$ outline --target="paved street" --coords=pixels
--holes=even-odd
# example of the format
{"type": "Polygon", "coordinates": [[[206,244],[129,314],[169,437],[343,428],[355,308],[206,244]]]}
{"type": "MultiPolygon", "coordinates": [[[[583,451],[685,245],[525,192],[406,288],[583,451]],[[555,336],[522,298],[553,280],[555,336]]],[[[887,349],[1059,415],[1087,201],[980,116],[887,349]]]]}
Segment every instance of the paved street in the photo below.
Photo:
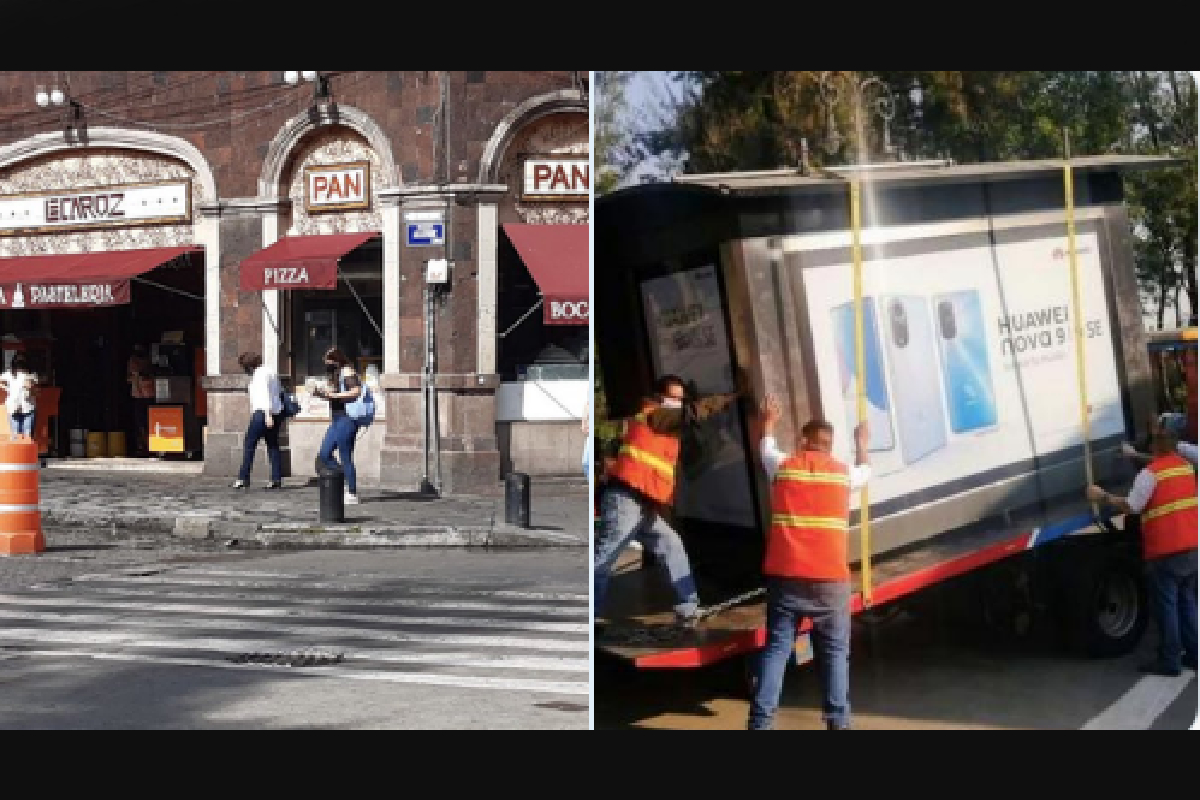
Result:
{"type": "Polygon", "coordinates": [[[588,607],[586,563],[580,548],[346,550],[240,551],[217,540],[190,540],[133,533],[77,529],[47,532],[51,547],[43,554],[0,559],[0,728],[554,728],[583,729],[588,726],[588,607]]]}
{"type": "MultiPolygon", "coordinates": [[[[1136,666],[1151,656],[1155,637],[1147,633],[1136,653],[1113,660],[1092,660],[1066,655],[1049,640],[1005,644],[985,635],[943,625],[927,617],[905,614],[869,630],[856,618],[851,665],[851,697],[855,729],[1188,729],[1197,720],[1197,674],[1186,669],[1179,679],[1140,675],[1136,666]]],[[[745,729],[748,706],[742,661],[737,659],[698,669],[635,670],[602,657],[596,658],[595,689],[595,728],[745,729]]],[[[814,663],[789,669],[775,729],[821,730],[820,691],[814,663]]]]}

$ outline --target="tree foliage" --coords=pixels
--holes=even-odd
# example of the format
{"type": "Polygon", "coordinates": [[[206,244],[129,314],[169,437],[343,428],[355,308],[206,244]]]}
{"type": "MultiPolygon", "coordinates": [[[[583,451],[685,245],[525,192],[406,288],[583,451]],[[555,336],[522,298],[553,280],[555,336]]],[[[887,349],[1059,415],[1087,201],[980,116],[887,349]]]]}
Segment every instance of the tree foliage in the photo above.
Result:
{"type": "Polygon", "coordinates": [[[672,72],[685,88],[665,107],[670,123],[628,136],[613,157],[629,174],[629,164],[663,152],[686,157],[687,173],[772,169],[799,166],[804,159],[814,167],[850,163],[863,158],[951,159],[959,163],[1064,157],[1064,129],[1074,156],[1114,153],[1167,154],[1183,158],[1183,167],[1136,174],[1128,181],[1126,198],[1134,225],[1139,281],[1161,328],[1167,322],[1166,311],[1174,307],[1178,323],[1194,324],[1197,305],[1196,268],[1196,87],[1187,72],[1049,71],[906,71],[842,72],[823,82],[817,71],[672,72]],[[880,125],[878,98],[888,96],[889,125],[880,125]],[[1187,295],[1190,320],[1180,316],[1180,293],[1187,295]],[[864,99],[856,126],[854,96],[864,99]],[[888,87],[885,94],[867,90],[878,84],[888,87]]]}

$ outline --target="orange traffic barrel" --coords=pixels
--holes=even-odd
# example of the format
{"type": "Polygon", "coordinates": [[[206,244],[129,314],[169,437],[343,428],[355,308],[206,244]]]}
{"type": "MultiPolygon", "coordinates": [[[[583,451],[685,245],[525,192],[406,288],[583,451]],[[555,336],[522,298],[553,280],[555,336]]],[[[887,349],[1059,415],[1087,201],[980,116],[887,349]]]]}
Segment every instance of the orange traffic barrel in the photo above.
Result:
{"type": "Polygon", "coordinates": [[[32,554],[45,551],[39,504],[39,457],[37,441],[22,435],[0,435],[0,555],[32,554]]]}

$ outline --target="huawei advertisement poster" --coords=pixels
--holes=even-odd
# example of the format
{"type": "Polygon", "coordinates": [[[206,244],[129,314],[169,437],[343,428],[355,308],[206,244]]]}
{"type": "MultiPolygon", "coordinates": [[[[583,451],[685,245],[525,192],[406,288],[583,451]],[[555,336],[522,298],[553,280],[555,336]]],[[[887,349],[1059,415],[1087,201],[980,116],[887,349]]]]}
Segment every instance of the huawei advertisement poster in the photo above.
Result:
{"type": "MultiPolygon", "coordinates": [[[[870,497],[873,504],[1082,444],[1071,278],[1066,237],[1028,238],[1030,234],[1000,232],[995,249],[982,234],[977,244],[894,258],[876,258],[863,264],[863,375],[856,368],[851,264],[802,268],[822,409],[835,427],[834,455],[850,464],[860,381],[866,394],[870,459],[873,469],[870,497]]],[[[1091,440],[1125,433],[1096,233],[1083,229],[1076,236],[1091,440]]]]}

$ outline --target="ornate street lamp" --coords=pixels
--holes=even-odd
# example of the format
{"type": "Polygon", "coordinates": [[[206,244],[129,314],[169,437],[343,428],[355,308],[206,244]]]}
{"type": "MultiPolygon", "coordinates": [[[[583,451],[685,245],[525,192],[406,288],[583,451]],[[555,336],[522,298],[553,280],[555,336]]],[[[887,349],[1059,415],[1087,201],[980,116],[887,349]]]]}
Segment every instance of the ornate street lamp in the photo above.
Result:
{"type": "Polygon", "coordinates": [[[869,77],[858,81],[855,72],[843,71],[827,71],[818,73],[818,87],[827,118],[827,129],[824,144],[826,151],[831,155],[840,151],[844,137],[838,130],[835,113],[845,95],[850,100],[855,131],[857,159],[860,164],[865,163],[867,154],[866,133],[863,116],[866,108],[883,121],[883,152],[890,155],[896,152],[890,137],[890,125],[896,111],[896,102],[893,93],[885,82],[876,77],[869,77]]]}
{"type": "Polygon", "coordinates": [[[302,81],[312,83],[314,92],[313,97],[314,106],[329,99],[330,92],[329,77],[326,73],[318,71],[284,71],[283,76],[284,82],[291,86],[297,86],[302,81]]]}

